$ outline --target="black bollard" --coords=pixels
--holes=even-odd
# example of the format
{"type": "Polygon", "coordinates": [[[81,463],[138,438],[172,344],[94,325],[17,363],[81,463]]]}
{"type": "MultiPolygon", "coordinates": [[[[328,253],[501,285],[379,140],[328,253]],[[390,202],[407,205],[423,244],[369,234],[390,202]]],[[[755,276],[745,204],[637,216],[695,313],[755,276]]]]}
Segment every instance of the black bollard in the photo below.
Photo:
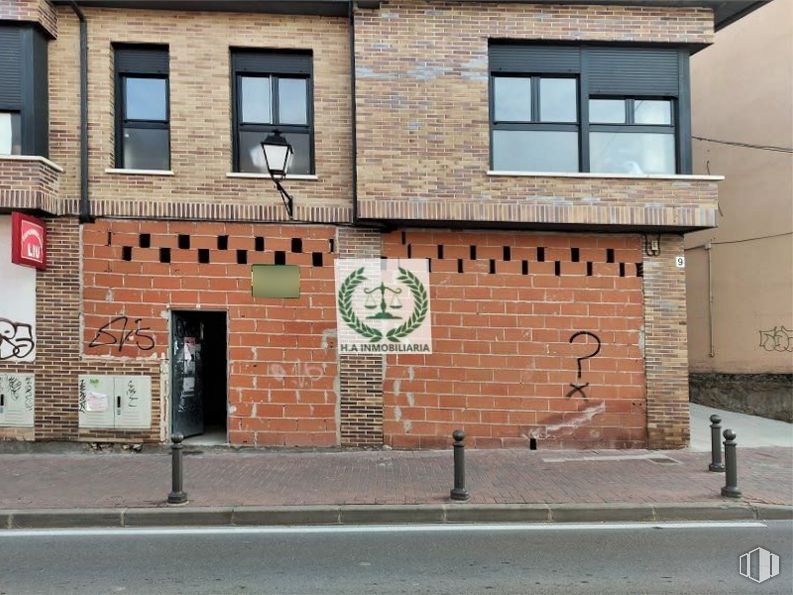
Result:
{"type": "Polygon", "coordinates": [[[182,442],[184,437],[180,434],[174,434],[172,437],[172,490],[169,494],[167,500],[167,504],[177,505],[187,503],[187,495],[183,489],[183,463],[182,465],[183,447],[182,442]]]}
{"type": "Polygon", "coordinates": [[[721,495],[725,497],[737,498],[741,497],[741,493],[737,486],[737,466],[735,434],[732,430],[727,429],[722,433],[725,439],[724,444],[724,450],[726,473],[726,484],[721,490],[721,495]]]}
{"type": "Polygon", "coordinates": [[[454,487],[450,493],[451,500],[463,501],[468,500],[470,496],[468,492],[465,488],[465,466],[464,441],[465,435],[462,430],[456,430],[453,432],[454,482],[454,487]]]}
{"type": "Polygon", "coordinates": [[[721,417],[715,414],[710,416],[711,426],[712,456],[712,461],[709,467],[709,471],[716,472],[723,472],[725,468],[722,462],[721,439],[721,417]]]}

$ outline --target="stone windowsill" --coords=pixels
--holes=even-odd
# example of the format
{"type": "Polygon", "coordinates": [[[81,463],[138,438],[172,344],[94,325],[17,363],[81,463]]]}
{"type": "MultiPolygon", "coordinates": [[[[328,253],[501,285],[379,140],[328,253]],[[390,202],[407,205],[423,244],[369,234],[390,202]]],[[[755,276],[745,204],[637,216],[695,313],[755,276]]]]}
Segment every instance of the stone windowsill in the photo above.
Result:
{"type": "Polygon", "coordinates": [[[596,178],[615,179],[638,180],[661,180],[694,181],[723,181],[726,177],[719,175],[697,175],[675,174],[632,174],[610,173],[574,172],[534,172],[512,171],[500,171],[488,170],[486,175],[494,177],[546,177],[569,178],[596,178]]]}
{"type": "MultiPolygon", "coordinates": [[[[267,174],[258,173],[228,172],[225,177],[232,178],[261,179],[271,180],[271,176],[267,174]]],[[[319,177],[315,174],[288,174],[282,179],[289,180],[312,181],[318,181],[319,177]]]]}
{"type": "Polygon", "coordinates": [[[30,155],[0,155],[0,161],[4,160],[13,161],[21,161],[40,162],[60,173],[64,172],[63,168],[52,161],[42,156],[30,155]]]}
{"type": "Polygon", "coordinates": [[[174,172],[171,170],[158,170],[136,169],[110,168],[106,168],[105,173],[111,174],[134,175],[159,176],[173,176],[174,172]]]}

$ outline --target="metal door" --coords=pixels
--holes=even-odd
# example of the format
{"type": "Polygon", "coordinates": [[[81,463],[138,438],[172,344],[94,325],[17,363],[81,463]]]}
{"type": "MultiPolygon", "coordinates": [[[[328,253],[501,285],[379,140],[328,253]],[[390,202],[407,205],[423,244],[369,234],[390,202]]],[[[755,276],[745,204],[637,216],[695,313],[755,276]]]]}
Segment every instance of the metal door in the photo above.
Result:
{"type": "Polygon", "coordinates": [[[181,434],[186,437],[204,433],[203,391],[204,387],[204,361],[202,351],[202,345],[204,334],[204,323],[199,314],[174,312],[172,322],[172,386],[171,390],[172,414],[172,432],[181,434]]]}

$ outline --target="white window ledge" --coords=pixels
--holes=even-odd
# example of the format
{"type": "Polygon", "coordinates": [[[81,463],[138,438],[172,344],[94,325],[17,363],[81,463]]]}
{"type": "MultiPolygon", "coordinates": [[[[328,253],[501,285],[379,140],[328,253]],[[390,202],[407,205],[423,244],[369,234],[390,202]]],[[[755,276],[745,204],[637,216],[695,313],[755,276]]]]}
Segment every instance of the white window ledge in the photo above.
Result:
{"type": "Polygon", "coordinates": [[[132,175],[164,176],[173,176],[174,172],[171,170],[158,170],[136,169],[110,168],[105,169],[105,173],[113,174],[132,175]]]}
{"type": "Polygon", "coordinates": [[[61,173],[65,172],[63,168],[50,160],[42,156],[30,155],[4,155],[0,154],[0,160],[25,161],[37,161],[42,163],[61,173]]]}
{"type": "Polygon", "coordinates": [[[672,174],[632,174],[610,173],[574,172],[533,172],[511,171],[497,171],[489,170],[486,175],[497,177],[546,177],[569,178],[598,178],[617,179],[640,180],[648,179],[655,180],[679,180],[683,181],[687,180],[698,181],[723,181],[726,177],[719,175],[694,175],[672,174]]]}
{"type": "MultiPolygon", "coordinates": [[[[228,172],[225,177],[232,178],[266,179],[272,179],[269,174],[258,173],[228,172]]],[[[314,174],[287,174],[284,179],[290,180],[318,181],[318,176],[314,174]]]]}

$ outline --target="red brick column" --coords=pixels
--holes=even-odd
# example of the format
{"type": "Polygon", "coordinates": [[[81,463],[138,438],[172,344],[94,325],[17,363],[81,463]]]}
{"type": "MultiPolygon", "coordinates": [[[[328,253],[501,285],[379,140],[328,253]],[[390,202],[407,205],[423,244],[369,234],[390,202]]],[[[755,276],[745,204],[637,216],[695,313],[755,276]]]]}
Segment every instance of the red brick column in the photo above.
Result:
{"type": "MultiPolygon", "coordinates": [[[[380,355],[339,354],[340,417],[339,422],[340,440],[341,446],[378,446],[383,444],[383,402],[384,356],[380,355]]],[[[339,227],[337,233],[339,258],[379,258],[381,254],[381,235],[379,230],[344,227],[339,227]]]]}
{"type": "Polygon", "coordinates": [[[689,441],[688,372],[685,281],[685,268],[677,268],[675,261],[675,256],[683,256],[683,237],[676,235],[661,236],[659,256],[644,256],[645,367],[646,371],[646,386],[648,447],[662,449],[686,447],[689,441]]]}

